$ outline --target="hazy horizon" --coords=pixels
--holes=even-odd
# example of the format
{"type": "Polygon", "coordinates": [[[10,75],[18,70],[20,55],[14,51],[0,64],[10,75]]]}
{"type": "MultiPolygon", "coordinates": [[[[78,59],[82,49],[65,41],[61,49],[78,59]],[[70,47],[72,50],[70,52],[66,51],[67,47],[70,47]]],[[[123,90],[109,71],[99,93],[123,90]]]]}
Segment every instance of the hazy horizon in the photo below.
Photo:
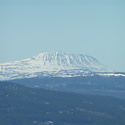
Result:
{"type": "Polygon", "coordinates": [[[60,52],[60,51],[68,53],[78,54],[89,55],[97,59],[103,64],[116,71],[121,72],[125,72],[125,34],[125,0],[109,0],[101,1],[97,0],[93,1],[77,0],[78,1],[72,0],[59,0],[61,1],[53,0],[54,1],[49,0],[43,1],[39,0],[33,1],[35,0],[18,0],[20,1],[13,0],[9,1],[9,0],[4,1],[0,0],[0,18],[1,16],[0,25],[0,31],[1,35],[0,40],[0,63],[14,61],[31,57],[43,52],[60,52]]]}

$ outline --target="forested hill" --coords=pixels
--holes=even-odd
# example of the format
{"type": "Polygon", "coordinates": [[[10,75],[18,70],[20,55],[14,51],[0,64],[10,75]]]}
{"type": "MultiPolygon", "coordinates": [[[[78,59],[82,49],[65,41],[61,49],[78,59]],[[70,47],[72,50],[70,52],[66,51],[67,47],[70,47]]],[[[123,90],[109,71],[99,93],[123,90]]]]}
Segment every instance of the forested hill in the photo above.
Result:
{"type": "Polygon", "coordinates": [[[125,100],[120,99],[112,97],[105,96],[87,95],[77,94],[73,93],[59,92],[42,89],[25,87],[14,83],[4,82],[0,82],[0,125],[125,125],[125,100]]]}
{"type": "MultiPolygon", "coordinates": [[[[98,95],[103,95],[116,97],[125,99],[125,77],[123,76],[102,76],[95,74],[90,74],[89,76],[73,77],[39,77],[23,79],[18,79],[10,81],[11,82],[12,82],[27,86],[29,87],[40,88],[48,89],[56,91],[73,92],[85,94],[98,95]]],[[[123,75],[125,75],[124,73],[123,75]]]]}

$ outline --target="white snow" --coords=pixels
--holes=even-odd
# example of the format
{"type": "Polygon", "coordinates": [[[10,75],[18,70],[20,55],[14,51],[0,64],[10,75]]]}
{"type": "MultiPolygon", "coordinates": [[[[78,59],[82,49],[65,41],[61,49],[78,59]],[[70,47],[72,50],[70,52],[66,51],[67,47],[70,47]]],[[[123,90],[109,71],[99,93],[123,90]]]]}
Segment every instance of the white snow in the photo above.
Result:
{"type": "Polygon", "coordinates": [[[57,76],[69,77],[74,76],[78,76],[82,74],[84,74],[88,72],[108,72],[113,71],[109,69],[94,58],[90,56],[79,54],[71,54],[60,52],[56,52],[54,53],[41,53],[31,58],[29,58],[17,61],[9,62],[0,64],[0,80],[4,80],[20,78],[25,78],[36,77],[39,73],[43,73],[44,76],[52,75],[57,76]]]}
{"type": "Polygon", "coordinates": [[[125,77],[125,74],[117,73],[118,74],[114,73],[101,73],[103,74],[99,74],[97,75],[104,76],[121,76],[125,77]]]}

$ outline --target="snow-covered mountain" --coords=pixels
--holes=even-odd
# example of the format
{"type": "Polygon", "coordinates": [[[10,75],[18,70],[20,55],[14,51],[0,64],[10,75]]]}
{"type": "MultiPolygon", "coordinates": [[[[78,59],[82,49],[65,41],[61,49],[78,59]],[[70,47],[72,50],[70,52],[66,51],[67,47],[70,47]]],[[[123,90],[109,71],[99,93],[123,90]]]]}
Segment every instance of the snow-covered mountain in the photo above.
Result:
{"type": "Polygon", "coordinates": [[[75,76],[79,76],[87,73],[94,72],[111,72],[111,70],[102,64],[96,59],[93,57],[85,55],[79,54],[70,54],[62,52],[55,52],[51,53],[41,53],[31,58],[24,59],[22,60],[4,63],[1,63],[0,66],[0,80],[7,80],[23,78],[27,78],[41,76],[59,76],[66,77],[75,76]]]}

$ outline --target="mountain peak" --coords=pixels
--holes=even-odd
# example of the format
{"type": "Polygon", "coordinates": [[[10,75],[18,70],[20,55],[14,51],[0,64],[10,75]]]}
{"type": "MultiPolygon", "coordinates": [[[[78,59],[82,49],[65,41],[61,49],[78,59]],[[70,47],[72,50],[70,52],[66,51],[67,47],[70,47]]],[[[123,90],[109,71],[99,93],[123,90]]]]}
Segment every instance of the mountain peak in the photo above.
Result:
{"type": "Polygon", "coordinates": [[[72,54],[61,52],[44,52],[32,57],[32,58],[25,59],[17,61],[10,62],[8,63],[4,63],[0,65],[0,69],[2,74],[0,77],[5,75],[8,77],[12,75],[14,77],[20,74],[23,74],[24,76],[28,74],[28,76],[33,76],[37,73],[50,72],[58,72],[58,73],[65,70],[69,72],[71,71],[69,70],[75,70],[76,72],[82,70],[82,72],[105,72],[112,71],[105,66],[101,64],[98,60],[93,57],[85,55],[79,54],[72,54]]]}
{"type": "Polygon", "coordinates": [[[99,66],[103,65],[93,57],[85,55],[79,54],[70,54],[62,52],[55,52],[51,53],[41,53],[33,57],[35,61],[36,60],[40,62],[42,63],[40,64],[44,63],[44,67],[46,65],[51,68],[52,68],[52,65],[56,67],[55,68],[59,67],[60,65],[60,69],[84,69],[88,67],[93,67],[97,68],[97,64],[98,66],[101,65],[99,66]]]}

